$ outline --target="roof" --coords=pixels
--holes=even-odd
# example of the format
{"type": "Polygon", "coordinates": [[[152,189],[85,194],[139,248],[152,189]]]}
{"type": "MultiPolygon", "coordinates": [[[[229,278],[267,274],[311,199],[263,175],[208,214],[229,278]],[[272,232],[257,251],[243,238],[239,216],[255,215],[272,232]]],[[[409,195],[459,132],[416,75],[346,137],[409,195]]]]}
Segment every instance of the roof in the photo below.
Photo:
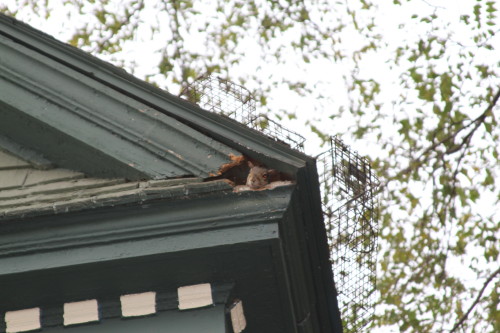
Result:
{"type": "MultiPolygon", "coordinates": [[[[268,289],[258,296],[260,302],[273,292],[277,299],[286,300],[283,305],[291,329],[297,332],[342,332],[330,263],[315,160],[233,120],[207,111],[136,78],[115,67],[4,15],[0,15],[0,200],[0,284],[12,286],[20,284],[17,274],[32,272],[28,281],[36,281],[44,269],[59,269],[79,279],[86,265],[94,265],[107,272],[106,262],[135,262],[139,254],[154,263],[160,255],[186,270],[186,280],[197,277],[181,258],[179,252],[192,256],[200,267],[206,267],[207,278],[221,273],[234,274],[226,268],[236,264],[242,270],[236,278],[248,279],[249,286],[260,278],[281,283],[278,290],[268,289]],[[291,176],[296,183],[271,190],[236,193],[224,177],[226,171],[241,164],[244,158],[251,158],[291,176]],[[210,254],[195,254],[202,243],[212,247],[210,254]],[[234,249],[241,249],[243,261],[234,259],[234,249]],[[248,271],[259,266],[262,272],[248,271]],[[131,249],[131,239],[138,245],[131,249]]],[[[3,301],[21,305],[27,298],[14,296],[3,301]]],[[[135,281],[132,273],[124,269],[123,279],[135,281]]],[[[176,280],[164,267],[165,279],[176,280]]],[[[46,288],[41,279],[36,288],[46,288]]],[[[96,290],[96,285],[88,285],[89,290],[96,290]]],[[[248,297],[255,293],[249,288],[248,297]]]]}
{"type": "Polygon", "coordinates": [[[235,150],[195,130],[162,112],[107,86],[99,81],[19,44],[16,40],[0,36],[0,44],[2,48],[1,74],[2,93],[0,107],[0,129],[2,136],[24,147],[43,153],[44,157],[61,167],[84,172],[89,175],[110,177],[123,176],[129,179],[158,179],[187,176],[206,177],[217,174],[221,165],[231,162],[231,157],[241,155],[235,150]],[[18,132],[21,127],[28,130],[18,132]]]}
{"type": "MultiPolygon", "coordinates": [[[[0,14],[0,40],[4,54],[0,63],[2,71],[2,83],[5,87],[14,89],[18,86],[29,86],[34,93],[41,89],[35,104],[50,96],[63,94],[71,97],[63,102],[69,102],[68,107],[73,110],[70,114],[81,113],[79,101],[94,106],[97,110],[89,110],[95,118],[105,111],[105,119],[116,121],[110,116],[114,112],[105,109],[108,104],[96,103],[101,100],[118,103],[120,118],[124,118],[122,112],[130,113],[127,103],[132,103],[132,108],[139,112],[146,109],[153,113],[158,112],[169,117],[163,119],[174,120],[206,135],[206,142],[215,141],[250,157],[255,158],[269,166],[290,173],[295,173],[297,169],[304,166],[306,160],[313,161],[310,157],[271,140],[264,140],[262,134],[226,117],[203,110],[184,100],[133,76],[116,67],[67,44],[63,43],[12,18],[0,14]],[[68,91],[71,87],[84,91],[79,95],[68,91]],[[50,78],[60,83],[51,86],[51,81],[46,78],[50,78]],[[125,101],[121,103],[115,99],[125,101]]],[[[0,104],[5,118],[10,108],[5,103],[10,91],[4,89],[5,93],[0,104]]],[[[92,170],[92,166],[76,164],[77,167],[84,167],[92,170]]],[[[51,104],[43,105],[40,112],[49,108],[51,104]]],[[[10,103],[21,103],[10,96],[10,103]]],[[[52,152],[55,158],[63,162],[57,153],[52,152]]],[[[100,124],[100,120],[90,119],[89,121],[100,124]]],[[[126,125],[130,126],[133,122],[130,118],[126,125]]],[[[71,149],[66,149],[63,153],[69,154],[71,149]]],[[[64,136],[65,141],[72,139],[64,136]]],[[[167,132],[160,132],[164,137],[167,132]]],[[[0,127],[2,131],[9,129],[0,127]]],[[[94,171],[97,172],[98,163],[94,171]]]]}

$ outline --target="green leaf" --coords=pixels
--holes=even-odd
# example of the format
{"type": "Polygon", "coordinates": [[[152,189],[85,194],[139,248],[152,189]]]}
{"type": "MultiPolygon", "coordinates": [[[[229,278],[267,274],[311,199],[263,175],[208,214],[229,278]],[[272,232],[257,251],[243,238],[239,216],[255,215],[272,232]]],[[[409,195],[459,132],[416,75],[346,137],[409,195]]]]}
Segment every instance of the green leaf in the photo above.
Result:
{"type": "Polygon", "coordinates": [[[453,95],[452,88],[452,78],[446,73],[445,73],[441,75],[440,89],[441,95],[441,99],[446,102],[449,102],[452,95],[453,95]]]}
{"type": "Polygon", "coordinates": [[[476,202],[477,200],[480,196],[480,195],[477,189],[471,189],[469,193],[471,201],[476,202]]]}

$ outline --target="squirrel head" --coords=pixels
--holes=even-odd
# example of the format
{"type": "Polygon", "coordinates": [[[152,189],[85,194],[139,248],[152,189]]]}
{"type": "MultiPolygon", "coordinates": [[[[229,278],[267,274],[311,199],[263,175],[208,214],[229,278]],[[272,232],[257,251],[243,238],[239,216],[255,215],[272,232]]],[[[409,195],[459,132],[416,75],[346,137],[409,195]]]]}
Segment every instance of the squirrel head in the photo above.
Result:
{"type": "Polygon", "coordinates": [[[261,166],[254,165],[253,163],[249,161],[247,165],[251,168],[250,169],[247,179],[246,184],[248,186],[252,189],[258,189],[263,187],[269,183],[269,170],[261,166]]]}

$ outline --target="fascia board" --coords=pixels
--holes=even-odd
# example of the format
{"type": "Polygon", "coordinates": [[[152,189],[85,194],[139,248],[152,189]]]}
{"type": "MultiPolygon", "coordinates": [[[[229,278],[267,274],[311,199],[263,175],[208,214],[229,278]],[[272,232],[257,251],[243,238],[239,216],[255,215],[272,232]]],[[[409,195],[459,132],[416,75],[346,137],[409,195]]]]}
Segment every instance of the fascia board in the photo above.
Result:
{"type": "Polygon", "coordinates": [[[289,186],[270,191],[252,192],[244,195],[235,193],[218,193],[196,199],[149,203],[144,207],[117,207],[103,211],[97,210],[90,213],[70,214],[40,218],[19,222],[14,220],[0,225],[0,277],[11,274],[91,263],[95,263],[206,248],[232,244],[241,244],[279,239],[278,223],[288,206],[293,187],[289,186]]]}
{"type": "Polygon", "coordinates": [[[86,248],[78,247],[57,251],[26,254],[20,256],[0,258],[0,276],[7,276],[12,274],[27,273],[32,271],[53,269],[88,264],[94,264],[118,260],[139,258],[154,255],[177,252],[208,249],[219,246],[252,242],[259,242],[277,239],[278,229],[277,224],[267,224],[255,227],[259,224],[248,226],[238,226],[225,230],[207,230],[189,234],[157,236],[153,238],[138,240],[132,242],[108,243],[97,243],[86,248]]]}
{"type": "MultiPolygon", "coordinates": [[[[3,107],[22,113],[34,121],[73,138],[78,142],[101,152],[123,166],[131,168],[151,179],[157,179],[193,175],[205,178],[216,175],[224,164],[231,163],[231,159],[242,154],[233,149],[138,101],[128,97],[86,76],[0,36],[0,79],[1,83],[0,100],[3,107]]],[[[64,160],[54,162],[64,166],[64,160]]],[[[47,150],[53,147],[36,147],[47,150]]]]}
{"type": "Polygon", "coordinates": [[[336,297],[337,293],[334,283],[334,279],[329,256],[329,249],[326,228],[323,219],[323,213],[321,205],[321,196],[319,190],[319,181],[315,164],[314,163],[308,164],[306,168],[299,170],[297,177],[297,183],[302,184],[301,190],[295,192],[292,201],[294,206],[299,208],[303,213],[295,213],[298,219],[300,225],[297,229],[299,232],[299,241],[297,245],[300,252],[305,255],[306,270],[311,276],[309,281],[314,287],[316,309],[318,317],[317,323],[322,326],[325,332],[343,333],[343,331],[339,308],[336,297]]]}
{"type": "Polygon", "coordinates": [[[0,15],[0,33],[12,40],[84,75],[106,86],[165,114],[201,132],[206,134],[222,143],[232,147],[245,154],[282,171],[293,174],[307,162],[313,159],[284,145],[266,137],[260,133],[230,119],[201,109],[197,106],[143,81],[110,64],[103,61],[67,44],[63,43],[12,18],[0,15]]]}
{"type": "Polygon", "coordinates": [[[123,333],[140,332],[186,333],[199,332],[226,332],[225,313],[226,308],[222,305],[217,305],[211,307],[191,310],[189,311],[178,311],[172,310],[159,312],[152,316],[135,318],[126,320],[119,318],[104,319],[99,324],[74,326],[70,328],[61,326],[57,327],[48,327],[46,332],[55,333],[65,333],[69,331],[73,333],[92,333],[97,331],[106,332],[119,332],[123,333]]]}

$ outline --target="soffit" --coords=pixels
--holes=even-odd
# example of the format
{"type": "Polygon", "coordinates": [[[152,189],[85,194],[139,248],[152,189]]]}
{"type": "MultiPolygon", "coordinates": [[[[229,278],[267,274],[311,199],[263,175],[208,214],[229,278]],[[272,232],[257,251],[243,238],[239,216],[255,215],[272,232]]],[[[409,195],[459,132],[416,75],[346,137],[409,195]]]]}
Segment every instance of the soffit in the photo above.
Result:
{"type": "Polygon", "coordinates": [[[290,298],[279,235],[279,225],[290,201],[292,185],[266,191],[235,193],[224,191],[213,191],[198,196],[190,193],[167,200],[157,200],[129,206],[115,207],[96,212],[86,211],[27,219],[22,223],[0,223],[2,238],[0,242],[0,284],[8,290],[0,301],[0,311],[61,304],[68,301],[78,301],[89,297],[104,300],[117,300],[119,295],[148,291],[163,292],[182,286],[203,283],[234,283],[236,287],[234,296],[244,301],[249,332],[294,332],[295,321],[290,310],[290,298]]]}
{"type": "Polygon", "coordinates": [[[88,177],[84,173],[49,166],[43,170],[33,167],[30,163],[11,154],[0,150],[0,221],[46,215],[54,215],[91,209],[138,203],[145,203],[155,200],[180,197],[188,194],[192,196],[202,193],[233,189],[224,180],[205,182],[200,178],[188,178],[142,181],[129,181],[123,178],[108,179],[88,177]]]}

